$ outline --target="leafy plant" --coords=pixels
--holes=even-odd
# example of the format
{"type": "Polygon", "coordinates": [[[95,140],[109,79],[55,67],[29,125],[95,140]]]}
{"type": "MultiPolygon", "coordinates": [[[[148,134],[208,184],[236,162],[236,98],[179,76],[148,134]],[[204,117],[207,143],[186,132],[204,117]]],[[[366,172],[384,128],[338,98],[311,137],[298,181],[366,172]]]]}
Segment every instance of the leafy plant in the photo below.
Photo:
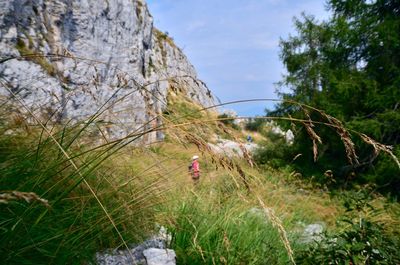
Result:
{"type": "Polygon", "coordinates": [[[274,168],[278,168],[285,167],[290,160],[289,156],[290,157],[292,153],[291,146],[288,145],[283,137],[272,133],[268,133],[268,141],[261,143],[259,148],[257,148],[253,156],[256,163],[260,165],[266,165],[270,166],[274,168]]]}
{"type": "Polygon", "coordinates": [[[368,202],[370,198],[368,192],[363,191],[359,192],[348,192],[343,203],[347,211],[346,215],[338,221],[338,231],[328,234],[327,232],[323,240],[298,253],[296,260],[298,264],[386,264],[398,264],[400,261],[400,243],[398,235],[389,233],[386,229],[384,225],[371,220],[366,214],[368,212],[372,215],[379,214],[379,210],[375,208],[368,202]]]}
{"type": "MultiPolygon", "coordinates": [[[[288,103],[294,101],[324,110],[329,114],[341,120],[349,128],[363,132],[380,143],[396,147],[400,144],[399,122],[400,118],[399,106],[400,62],[397,55],[400,51],[400,40],[399,33],[400,25],[398,3],[394,1],[368,1],[364,0],[354,1],[328,0],[327,5],[332,15],[326,21],[318,21],[314,16],[303,14],[293,22],[297,33],[281,41],[281,58],[288,72],[279,84],[282,89],[281,95],[283,102],[278,105],[276,110],[268,113],[277,116],[290,116],[294,118],[307,119],[310,115],[313,121],[323,122],[323,117],[316,117],[311,113],[304,113],[304,107],[288,103]]],[[[400,178],[399,171],[379,172],[374,170],[379,161],[369,145],[357,145],[360,164],[352,169],[360,175],[353,181],[376,183],[386,186],[387,191],[398,194],[397,185],[388,184],[390,179],[395,179],[393,183],[398,183],[400,178]]],[[[325,151],[323,165],[335,172],[339,172],[348,165],[344,157],[337,155],[342,152],[342,147],[337,145],[331,130],[320,130],[316,133],[326,140],[318,143],[325,151]]],[[[300,142],[296,147],[296,153],[302,153],[304,159],[308,152],[309,140],[306,136],[307,132],[297,134],[296,141],[300,142]]],[[[314,165],[313,159],[306,159],[301,166],[311,169],[322,164],[314,165]]]]}

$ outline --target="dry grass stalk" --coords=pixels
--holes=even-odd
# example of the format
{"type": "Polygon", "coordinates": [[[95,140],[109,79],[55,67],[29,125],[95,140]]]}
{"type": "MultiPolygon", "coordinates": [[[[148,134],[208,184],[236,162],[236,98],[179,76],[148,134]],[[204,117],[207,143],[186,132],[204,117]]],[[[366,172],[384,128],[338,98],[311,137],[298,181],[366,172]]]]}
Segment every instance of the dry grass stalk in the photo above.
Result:
{"type": "Polygon", "coordinates": [[[6,87],[9,93],[20,103],[23,108],[27,110],[32,117],[40,126],[43,130],[55,144],[60,151],[74,168],[79,176],[81,177],[83,182],[89,190],[103,211],[113,227],[117,233],[123,244],[127,250],[132,259],[134,258],[127,244],[118,228],[116,224],[107,210],[96,194],[94,190],[87,181],[84,177],[82,173],[77,165],[68,153],[54,136],[51,131],[47,128],[45,124],[43,124],[29,108],[20,97],[19,97],[10,89],[6,87]]]}
{"type": "Polygon", "coordinates": [[[295,156],[294,157],[291,162],[293,163],[295,160],[301,156],[302,156],[302,153],[300,153],[295,156]]]}
{"type": "Polygon", "coordinates": [[[266,207],[266,206],[259,196],[257,196],[257,198],[260,204],[264,211],[265,216],[271,221],[273,226],[277,228],[281,239],[287,252],[288,256],[290,260],[294,265],[296,264],[293,255],[293,251],[288,240],[286,231],[283,226],[281,221],[275,214],[272,208],[266,207]]]}
{"type": "Polygon", "coordinates": [[[364,142],[371,145],[374,149],[374,152],[376,156],[382,151],[390,155],[392,158],[396,163],[400,170],[400,163],[398,158],[393,154],[392,149],[393,151],[393,146],[385,145],[378,142],[374,140],[370,137],[364,134],[360,133],[359,134],[359,135],[364,142]]]}
{"type": "Polygon", "coordinates": [[[231,244],[227,234],[226,231],[224,231],[223,240],[224,245],[227,251],[229,251],[231,244]]]}
{"type": "Polygon", "coordinates": [[[339,136],[340,136],[345,148],[347,158],[351,165],[352,164],[359,164],[358,157],[355,150],[355,146],[353,142],[349,133],[343,125],[342,122],[320,110],[319,109],[319,113],[325,117],[331,124],[335,125],[334,127],[339,136]]]}
{"type": "Polygon", "coordinates": [[[239,143],[239,147],[241,150],[243,154],[243,157],[250,166],[250,167],[254,167],[254,162],[253,158],[251,154],[248,150],[247,147],[246,149],[242,143],[239,143]]]}
{"type": "MultiPolygon", "coordinates": [[[[293,104],[299,105],[307,117],[310,124],[316,123],[318,122],[313,122],[311,118],[307,109],[310,109],[318,113],[328,121],[328,123],[321,123],[335,129],[336,133],[340,136],[345,148],[346,156],[350,164],[359,164],[358,157],[355,150],[355,146],[348,131],[344,126],[341,121],[319,109],[307,105],[292,101],[287,101],[288,103],[293,104]]],[[[308,130],[312,128],[306,127],[307,131],[311,137],[313,141],[314,149],[316,149],[314,137],[311,131],[308,130]]],[[[314,161],[316,156],[314,151],[314,161]]]]}
{"type": "Polygon", "coordinates": [[[193,239],[193,245],[199,252],[203,261],[206,262],[206,260],[203,253],[204,253],[204,252],[201,247],[197,242],[198,232],[197,228],[194,223],[189,219],[191,218],[185,217],[190,224],[191,224],[195,231],[196,231],[194,236],[193,239]]]}
{"type": "Polygon", "coordinates": [[[250,189],[250,187],[248,181],[244,172],[240,166],[239,167],[238,163],[235,163],[236,169],[236,170],[240,176],[242,181],[248,192],[252,191],[250,189]]]}
{"type": "Polygon", "coordinates": [[[322,145],[322,141],[319,135],[313,130],[314,125],[312,120],[307,109],[305,109],[301,104],[300,106],[304,113],[307,117],[308,118],[308,122],[302,122],[302,123],[306,129],[307,132],[311,139],[313,143],[313,153],[314,163],[317,159],[318,155],[318,146],[317,142],[322,145]]]}
{"type": "Polygon", "coordinates": [[[37,193],[32,192],[31,192],[9,191],[11,192],[6,192],[0,193],[0,203],[8,204],[10,201],[19,200],[24,200],[28,203],[34,202],[35,201],[40,203],[49,208],[50,206],[47,200],[40,197],[36,194],[37,193]]]}
{"type": "MultiPolygon", "coordinates": [[[[317,109],[307,105],[301,104],[301,108],[305,107],[315,111],[325,118],[327,119],[328,123],[318,123],[323,124],[335,129],[342,141],[344,145],[346,153],[347,158],[350,164],[354,164],[358,165],[359,163],[358,157],[355,150],[355,146],[353,141],[351,140],[351,136],[348,130],[346,129],[341,121],[319,109],[317,109]]],[[[400,170],[400,162],[398,158],[394,154],[392,151],[394,146],[385,145],[378,142],[374,140],[370,137],[362,133],[353,130],[349,130],[352,132],[360,136],[361,139],[366,143],[372,146],[374,150],[374,156],[376,157],[381,151],[388,154],[395,162],[400,170]]],[[[300,104],[300,103],[289,101],[289,103],[294,104],[300,104]]],[[[305,112],[309,119],[310,118],[306,110],[305,112]]]]}
{"type": "Polygon", "coordinates": [[[322,140],[321,139],[316,133],[313,129],[314,125],[310,122],[303,122],[304,127],[305,127],[307,132],[311,139],[313,143],[313,149],[314,161],[318,160],[317,159],[318,153],[318,147],[317,142],[320,144],[322,144],[322,140]]]}

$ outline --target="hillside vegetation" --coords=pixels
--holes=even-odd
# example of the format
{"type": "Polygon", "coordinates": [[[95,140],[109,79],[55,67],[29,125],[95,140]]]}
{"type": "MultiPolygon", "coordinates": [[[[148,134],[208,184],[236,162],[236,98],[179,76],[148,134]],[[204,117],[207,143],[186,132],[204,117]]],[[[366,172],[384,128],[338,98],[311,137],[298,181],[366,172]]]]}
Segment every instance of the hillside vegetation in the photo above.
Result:
{"type": "Polygon", "coordinates": [[[319,171],[332,170],[338,183],[344,185],[350,181],[360,184],[373,183],[379,191],[398,198],[400,191],[400,174],[397,166],[391,162],[389,156],[378,156],[379,152],[370,144],[374,141],[381,143],[398,157],[400,153],[400,122],[400,88],[400,61],[398,55],[400,51],[400,7],[398,1],[371,1],[359,0],[353,1],[331,0],[326,3],[331,13],[330,18],[324,21],[318,21],[311,15],[302,14],[294,23],[296,34],[281,40],[281,58],[288,72],[279,85],[287,92],[281,92],[282,102],[267,115],[288,116],[306,120],[311,119],[318,122],[331,122],[327,114],[338,119],[349,131],[340,133],[335,127],[315,126],[314,132],[324,140],[313,143],[319,150],[317,161],[313,156],[310,145],[310,131],[303,126],[299,126],[295,130],[297,136],[296,143],[285,160],[290,161],[293,154],[304,154],[295,162],[296,168],[305,175],[312,175],[319,171]],[[341,140],[349,136],[356,146],[357,156],[349,154],[350,146],[336,144],[341,140]],[[294,102],[305,104],[324,111],[323,113],[307,108],[294,102]],[[355,135],[350,130],[358,131],[368,135],[369,139],[355,135]],[[344,151],[350,155],[343,156],[344,151]]]}
{"type": "MultiPolygon", "coordinates": [[[[261,166],[254,164],[250,156],[230,158],[212,151],[206,143],[217,143],[219,137],[243,143],[246,134],[218,120],[218,115],[211,111],[204,111],[179,93],[171,92],[169,96],[169,106],[163,117],[165,141],[144,146],[134,146],[135,139],[147,131],[111,142],[93,141],[96,129],[95,120],[68,126],[29,123],[21,117],[12,119],[3,114],[1,125],[1,221],[1,255],[5,264],[78,264],[92,260],[96,252],[110,248],[124,248],[130,244],[138,242],[157,231],[159,225],[165,226],[172,237],[170,247],[176,251],[178,264],[280,264],[297,263],[313,264],[310,257],[326,264],[335,254],[338,261],[376,261],[386,265],[399,261],[399,205],[365,188],[333,193],[322,187],[297,177],[290,167],[275,169],[267,165],[261,166]],[[319,223],[324,226],[328,243],[312,244],[303,243],[305,225],[319,223]],[[201,181],[197,186],[193,184],[187,168],[194,153],[200,155],[201,181]],[[330,246],[328,238],[340,238],[344,243],[338,246],[330,246]],[[360,236],[347,238],[342,233],[358,233],[361,228],[360,236]],[[350,224],[336,222],[343,217],[347,218],[350,224]]],[[[256,138],[259,145],[270,140],[261,132],[256,138]]]]}
{"type": "MultiPolygon", "coordinates": [[[[171,239],[167,246],[176,252],[178,264],[400,264],[400,205],[398,201],[400,182],[399,45],[400,9],[398,1],[330,0],[327,4],[332,13],[328,21],[319,22],[307,14],[295,20],[297,35],[281,40],[281,58],[288,71],[279,85],[290,93],[280,93],[281,100],[274,111],[268,111],[266,115],[247,120],[216,112],[214,107],[205,108],[197,104],[207,99],[205,106],[211,105],[211,92],[194,75],[178,82],[168,74],[162,76],[166,94],[155,104],[157,90],[145,91],[148,85],[160,86],[154,79],[132,91],[138,95],[129,99],[148,104],[138,112],[122,117],[133,124],[126,137],[108,137],[106,133],[114,122],[102,119],[100,114],[127,109],[112,94],[90,118],[74,119],[61,123],[62,110],[39,106],[37,110],[23,100],[37,103],[29,90],[26,95],[0,75],[0,83],[8,96],[0,95],[0,264],[95,264],[97,253],[112,249],[125,250],[158,233],[163,226],[171,239]],[[188,167],[194,154],[199,156],[201,176],[198,184],[192,180],[188,167]],[[291,129],[294,134],[293,142],[271,129],[278,125],[284,130],[291,129]],[[228,154],[214,147],[228,142],[240,147],[228,154]],[[252,136],[257,148],[251,152],[244,147],[248,135],[252,136]],[[147,123],[137,129],[135,114],[140,114],[147,123]],[[197,100],[190,84],[196,84],[203,96],[197,100]]],[[[19,40],[17,48],[22,57],[6,57],[1,63],[22,58],[32,51],[19,40]]],[[[47,61],[42,54],[32,54],[35,63],[45,68],[49,75],[56,75],[42,63],[47,61]]],[[[156,38],[175,48],[169,36],[156,31],[156,38]]],[[[154,52],[164,58],[169,49],[162,48],[154,52]]],[[[131,92],[126,82],[117,91],[131,92]]],[[[50,92],[42,100],[53,97],[50,86],[43,86],[50,92]]],[[[150,73],[156,68],[149,60],[150,73]]]]}

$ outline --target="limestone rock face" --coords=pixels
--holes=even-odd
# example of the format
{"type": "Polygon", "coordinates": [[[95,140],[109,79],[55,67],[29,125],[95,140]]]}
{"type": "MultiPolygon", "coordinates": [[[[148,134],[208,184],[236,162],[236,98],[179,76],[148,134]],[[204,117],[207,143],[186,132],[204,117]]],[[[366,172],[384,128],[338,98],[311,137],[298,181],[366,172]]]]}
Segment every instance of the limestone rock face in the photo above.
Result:
{"type": "MultiPolygon", "coordinates": [[[[182,52],[173,42],[171,38],[153,27],[153,19],[144,0],[0,0],[0,95],[2,99],[20,99],[37,117],[46,118],[57,121],[84,120],[98,113],[104,126],[104,132],[111,138],[122,137],[139,128],[148,128],[159,125],[161,121],[156,116],[166,108],[168,89],[178,90],[196,102],[206,107],[216,104],[213,96],[204,83],[198,80],[195,70],[182,52]]],[[[147,136],[146,141],[151,141],[158,137],[155,133],[147,136]]],[[[19,112],[27,112],[17,102],[19,112]]]]}
{"type": "Polygon", "coordinates": [[[216,144],[208,143],[208,145],[212,151],[218,154],[223,154],[224,156],[231,157],[239,157],[243,158],[245,156],[244,152],[249,153],[251,153],[255,151],[258,147],[258,145],[254,143],[246,143],[244,144],[230,140],[226,139],[218,139],[216,144]]]}

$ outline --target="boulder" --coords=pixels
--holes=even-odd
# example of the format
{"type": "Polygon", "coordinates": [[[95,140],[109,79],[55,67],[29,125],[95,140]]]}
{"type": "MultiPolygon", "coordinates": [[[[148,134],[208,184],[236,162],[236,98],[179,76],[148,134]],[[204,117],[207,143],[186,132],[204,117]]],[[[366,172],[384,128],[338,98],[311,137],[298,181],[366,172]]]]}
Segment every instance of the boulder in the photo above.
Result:
{"type": "Polygon", "coordinates": [[[176,255],[174,251],[170,249],[164,249],[150,248],[143,251],[143,255],[144,255],[147,262],[147,265],[175,265],[176,263],[175,258],[176,260],[176,255]]]}
{"type": "Polygon", "coordinates": [[[307,244],[317,242],[319,242],[324,238],[323,233],[324,229],[324,225],[321,223],[313,223],[315,224],[310,224],[305,227],[301,237],[300,240],[301,243],[307,244]]]}
{"type": "Polygon", "coordinates": [[[171,236],[163,226],[161,226],[158,235],[154,236],[140,244],[131,246],[129,250],[119,250],[115,249],[113,250],[109,250],[96,254],[96,264],[101,265],[134,265],[138,264],[145,265],[171,265],[175,264],[175,259],[176,255],[173,249],[167,249],[167,246],[170,242],[171,236]]]}

